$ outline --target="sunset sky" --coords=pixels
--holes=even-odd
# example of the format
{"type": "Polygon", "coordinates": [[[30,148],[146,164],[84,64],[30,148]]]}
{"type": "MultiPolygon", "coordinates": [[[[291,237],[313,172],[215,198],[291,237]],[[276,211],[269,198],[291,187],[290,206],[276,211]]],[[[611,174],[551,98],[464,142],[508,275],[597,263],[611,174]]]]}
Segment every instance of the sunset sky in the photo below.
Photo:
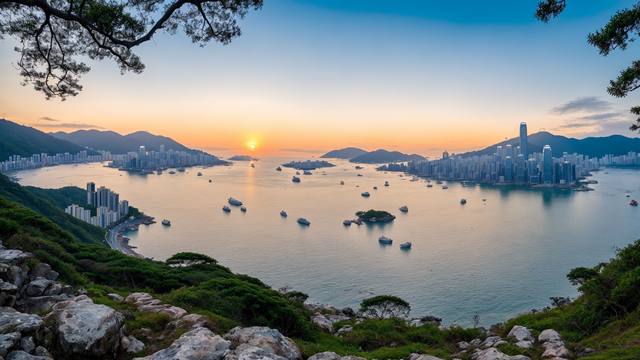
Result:
{"type": "Polygon", "coordinates": [[[611,98],[605,91],[610,80],[637,58],[639,44],[631,44],[628,51],[616,51],[605,58],[586,42],[587,35],[603,26],[616,10],[630,6],[636,1],[569,1],[566,12],[546,26],[532,18],[538,0],[456,1],[266,0],[262,10],[250,13],[241,23],[243,34],[226,47],[214,42],[201,49],[183,35],[170,36],[161,34],[136,49],[147,67],[142,75],[128,74],[121,76],[114,62],[88,62],[93,71],[81,79],[85,89],[75,99],[46,101],[43,95],[20,85],[21,79],[13,65],[18,59],[15,39],[7,38],[0,43],[0,116],[47,132],[94,128],[126,134],[140,130],[168,136],[188,146],[223,155],[248,152],[249,143],[254,142],[259,156],[306,156],[353,145],[368,150],[383,148],[429,156],[475,149],[518,135],[519,122],[527,122],[530,134],[543,128],[553,133],[580,138],[616,134],[636,136],[627,130],[633,118],[627,109],[640,103],[637,92],[624,99],[611,98]]]}

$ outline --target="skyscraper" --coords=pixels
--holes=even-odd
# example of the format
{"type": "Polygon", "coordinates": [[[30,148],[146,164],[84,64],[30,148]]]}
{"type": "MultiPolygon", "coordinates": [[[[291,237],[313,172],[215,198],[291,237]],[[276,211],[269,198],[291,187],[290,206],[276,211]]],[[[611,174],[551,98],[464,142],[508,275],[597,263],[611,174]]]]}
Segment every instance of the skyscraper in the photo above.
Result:
{"type": "Polygon", "coordinates": [[[546,184],[553,184],[553,176],[552,151],[550,145],[545,145],[543,149],[543,182],[546,184]]]}
{"type": "Polygon", "coordinates": [[[95,201],[96,196],[95,195],[95,184],[94,182],[91,182],[87,183],[87,202],[89,205],[96,206],[95,201]]]}
{"type": "Polygon", "coordinates": [[[524,154],[524,159],[527,160],[528,158],[528,146],[527,131],[527,127],[525,122],[520,123],[520,152],[523,156],[524,154]]]}
{"type": "Polygon", "coordinates": [[[517,182],[521,183],[525,182],[525,170],[526,170],[524,157],[522,153],[517,156],[517,182]]]}

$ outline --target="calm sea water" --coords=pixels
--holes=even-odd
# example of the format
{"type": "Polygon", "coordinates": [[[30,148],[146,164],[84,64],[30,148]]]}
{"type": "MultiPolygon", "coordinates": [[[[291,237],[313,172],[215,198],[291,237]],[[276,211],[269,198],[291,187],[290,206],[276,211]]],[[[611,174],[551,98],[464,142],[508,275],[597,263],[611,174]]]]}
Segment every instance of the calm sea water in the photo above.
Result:
{"type": "Polygon", "coordinates": [[[336,167],[316,170],[298,183],[291,182],[294,169],[274,170],[277,165],[292,159],[267,158],[257,162],[253,169],[248,162],[237,162],[233,167],[193,168],[182,174],[144,175],[103,168],[101,164],[69,165],[20,172],[21,184],[49,188],[73,185],[84,188],[89,181],[110,188],[136,207],[159,220],[169,219],[173,226],[151,225],[127,235],[141,254],[161,261],[180,251],[200,252],[212,256],[236,272],[255,276],[275,288],[286,286],[308,293],[312,302],[357,308],[360,301],[373,295],[394,294],[410,302],[413,316],[433,315],[445,318],[443,323],[468,325],[475,314],[479,314],[484,326],[548,304],[550,296],[576,296],[576,291],[564,275],[575,266],[593,266],[614,256],[613,246],[623,247],[640,237],[637,225],[640,208],[629,206],[625,193],[640,198],[640,171],[611,169],[608,174],[598,173],[591,178],[599,181],[593,192],[470,184],[464,188],[457,182],[445,182],[450,188],[444,191],[439,185],[427,189],[425,182],[412,182],[396,173],[377,173],[372,165],[356,171],[347,161],[335,160],[336,167]],[[387,210],[398,216],[394,222],[382,225],[343,226],[342,220],[355,218],[354,212],[369,209],[387,210]],[[248,210],[245,214],[234,206],[229,214],[221,210],[230,196],[243,201],[248,210]],[[395,240],[392,246],[380,245],[377,240],[382,234],[395,240]],[[398,245],[406,240],[413,243],[412,250],[401,250],[398,245]],[[306,217],[312,225],[304,226],[295,222],[298,217],[306,217]],[[409,213],[397,211],[401,205],[408,205],[409,213]],[[365,191],[372,193],[368,199],[359,195],[365,191]],[[282,209],[290,215],[286,218],[279,216],[282,209]],[[460,198],[467,198],[468,204],[460,205],[460,198]]]}

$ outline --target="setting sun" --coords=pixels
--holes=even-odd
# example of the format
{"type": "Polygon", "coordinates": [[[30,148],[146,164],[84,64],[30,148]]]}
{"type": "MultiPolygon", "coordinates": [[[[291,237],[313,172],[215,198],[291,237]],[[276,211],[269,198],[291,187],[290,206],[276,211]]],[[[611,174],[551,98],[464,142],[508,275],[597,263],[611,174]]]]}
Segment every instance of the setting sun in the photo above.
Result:
{"type": "Polygon", "coordinates": [[[248,144],[250,149],[253,151],[255,148],[255,143],[253,142],[251,142],[248,144]]]}

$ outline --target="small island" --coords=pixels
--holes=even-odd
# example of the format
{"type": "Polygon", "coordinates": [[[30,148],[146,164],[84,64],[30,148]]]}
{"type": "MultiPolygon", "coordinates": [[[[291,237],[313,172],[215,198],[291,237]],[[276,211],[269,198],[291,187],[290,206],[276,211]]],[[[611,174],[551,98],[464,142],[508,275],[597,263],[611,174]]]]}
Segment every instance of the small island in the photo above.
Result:
{"type": "Polygon", "coordinates": [[[329,167],[333,167],[336,166],[326,161],[320,160],[311,161],[313,160],[308,160],[306,161],[292,161],[289,163],[283,164],[281,165],[285,167],[294,168],[300,170],[314,170],[318,168],[329,167]]]}
{"type": "Polygon", "coordinates": [[[236,155],[232,157],[227,160],[236,161],[246,161],[259,160],[251,157],[252,156],[246,155],[236,155]]]}
{"type": "Polygon", "coordinates": [[[388,212],[385,211],[375,210],[372,209],[365,212],[361,211],[356,212],[356,216],[358,216],[358,221],[371,222],[386,222],[393,221],[396,217],[388,212]]]}

